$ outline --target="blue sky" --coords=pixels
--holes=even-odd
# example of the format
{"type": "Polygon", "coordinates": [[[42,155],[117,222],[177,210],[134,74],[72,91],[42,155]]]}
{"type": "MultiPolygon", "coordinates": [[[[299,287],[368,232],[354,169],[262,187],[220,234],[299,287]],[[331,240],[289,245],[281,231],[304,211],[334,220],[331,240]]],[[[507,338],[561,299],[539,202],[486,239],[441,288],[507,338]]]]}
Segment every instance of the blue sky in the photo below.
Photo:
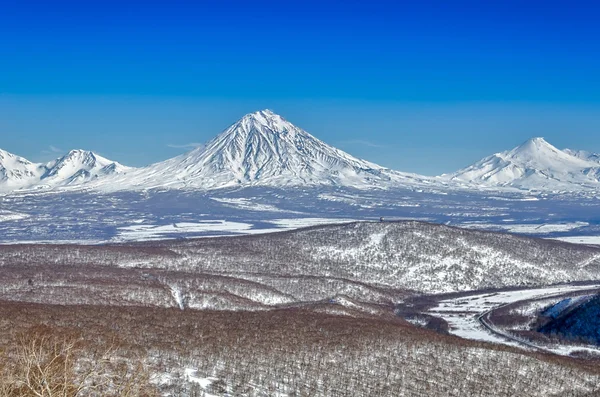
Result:
{"type": "Polygon", "coordinates": [[[129,165],[144,165],[185,152],[187,145],[208,140],[244,114],[267,107],[327,142],[360,157],[400,170],[432,174],[452,171],[493,152],[508,149],[533,136],[543,136],[556,146],[600,151],[600,7],[589,2],[515,1],[490,2],[470,1],[367,2],[363,1],[164,1],[0,1],[0,147],[37,161],[48,160],[71,148],[89,149],[129,165]]]}

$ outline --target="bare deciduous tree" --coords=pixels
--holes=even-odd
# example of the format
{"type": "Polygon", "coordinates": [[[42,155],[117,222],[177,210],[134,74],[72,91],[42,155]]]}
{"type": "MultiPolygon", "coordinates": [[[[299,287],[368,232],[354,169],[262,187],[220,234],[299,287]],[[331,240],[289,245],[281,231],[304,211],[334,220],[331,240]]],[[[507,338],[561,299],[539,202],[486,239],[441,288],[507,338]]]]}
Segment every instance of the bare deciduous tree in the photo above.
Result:
{"type": "Polygon", "coordinates": [[[117,397],[150,396],[154,394],[152,389],[148,384],[148,377],[142,365],[132,366],[131,361],[119,359],[115,346],[109,346],[101,350],[89,348],[81,337],[66,331],[59,333],[49,327],[39,326],[19,336],[19,344],[14,351],[4,352],[0,369],[2,377],[0,381],[0,397],[68,397],[91,396],[113,396],[117,397]]]}

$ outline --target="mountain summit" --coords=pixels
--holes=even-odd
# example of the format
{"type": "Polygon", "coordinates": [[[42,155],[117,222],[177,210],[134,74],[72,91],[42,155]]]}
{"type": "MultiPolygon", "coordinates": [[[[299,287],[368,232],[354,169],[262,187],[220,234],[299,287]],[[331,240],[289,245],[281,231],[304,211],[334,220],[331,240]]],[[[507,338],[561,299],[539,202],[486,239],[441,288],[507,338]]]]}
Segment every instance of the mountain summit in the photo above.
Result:
{"type": "Polygon", "coordinates": [[[521,189],[542,190],[572,190],[579,187],[600,188],[600,164],[588,158],[573,155],[573,151],[561,151],[542,138],[536,137],[529,140],[511,150],[491,155],[465,168],[444,177],[450,180],[491,187],[512,187],[521,189]]]}
{"type": "Polygon", "coordinates": [[[274,187],[295,186],[311,186],[324,185],[362,188],[371,187],[387,187],[391,184],[417,179],[414,175],[392,171],[370,162],[356,158],[323,142],[269,110],[263,110],[253,113],[247,114],[206,144],[180,156],[144,168],[120,178],[117,184],[136,188],[169,187],[191,187],[205,189],[223,188],[241,186],[270,186],[274,187]]]}
{"type": "Polygon", "coordinates": [[[358,159],[328,145],[269,110],[265,110],[246,115],[207,144],[205,148],[187,157],[196,164],[194,171],[210,178],[221,184],[239,184],[270,183],[287,185],[324,184],[341,185],[370,182],[382,177],[383,167],[358,159]]]}
{"type": "Polygon", "coordinates": [[[536,137],[528,140],[522,144],[506,153],[504,156],[505,159],[526,164],[530,164],[538,168],[569,165],[578,166],[585,166],[584,162],[577,158],[556,148],[541,137],[536,137]]]}

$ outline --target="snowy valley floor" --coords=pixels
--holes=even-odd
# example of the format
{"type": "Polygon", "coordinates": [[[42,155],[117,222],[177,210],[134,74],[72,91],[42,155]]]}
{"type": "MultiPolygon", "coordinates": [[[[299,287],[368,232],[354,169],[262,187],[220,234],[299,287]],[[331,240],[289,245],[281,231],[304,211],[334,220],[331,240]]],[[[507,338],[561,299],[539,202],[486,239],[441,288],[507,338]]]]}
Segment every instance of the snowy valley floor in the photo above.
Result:
{"type": "Polygon", "coordinates": [[[382,217],[387,220],[411,219],[482,230],[504,231],[539,237],[565,239],[570,242],[598,245],[600,233],[600,199],[595,196],[541,193],[531,194],[520,192],[429,190],[401,189],[381,190],[360,190],[344,188],[315,188],[281,189],[256,187],[252,188],[210,191],[182,190],[158,190],[109,193],[66,191],[28,192],[0,195],[0,244],[31,242],[91,244],[188,238],[227,235],[254,234],[321,224],[359,220],[378,220],[382,217]]]}

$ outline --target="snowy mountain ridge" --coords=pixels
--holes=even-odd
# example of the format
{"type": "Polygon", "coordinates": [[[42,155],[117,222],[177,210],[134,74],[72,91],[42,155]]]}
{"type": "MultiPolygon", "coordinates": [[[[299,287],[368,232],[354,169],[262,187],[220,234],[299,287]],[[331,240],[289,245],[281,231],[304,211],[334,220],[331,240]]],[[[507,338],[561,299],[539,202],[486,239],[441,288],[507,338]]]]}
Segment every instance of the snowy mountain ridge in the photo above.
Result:
{"type": "Polygon", "coordinates": [[[65,155],[48,163],[33,163],[28,160],[0,149],[0,192],[4,192],[21,189],[38,189],[65,186],[77,186],[92,180],[112,175],[129,172],[133,169],[107,159],[91,151],[79,150],[72,150],[65,155]]]}
{"type": "Polygon", "coordinates": [[[31,184],[41,176],[40,166],[39,164],[35,164],[24,158],[0,149],[0,190],[11,190],[20,188],[31,184]]]}
{"type": "Polygon", "coordinates": [[[537,137],[531,139],[511,150],[494,154],[454,173],[441,176],[446,180],[484,187],[506,187],[529,190],[570,191],[584,189],[600,189],[600,162],[593,159],[598,159],[599,155],[582,151],[560,150],[550,144],[543,138],[537,137]]]}
{"type": "Polygon", "coordinates": [[[600,164],[600,154],[598,153],[594,153],[583,150],[577,150],[565,149],[564,152],[578,158],[600,164]]]}
{"type": "Polygon", "coordinates": [[[600,190],[600,154],[567,149],[559,150],[541,138],[533,138],[511,150],[494,154],[454,173],[433,177],[395,171],[358,158],[327,144],[268,109],[247,114],[204,145],[179,156],[141,168],[127,167],[88,151],[75,150],[47,164],[35,164],[21,157],[0,150],[0,192],[35,189],[67,188],[72,189],[81,188],[104,191],[163,189],[188,189],[205,190],[254,186],[277,187],[306,187],[327,186],[363,189],[386,189],[399,187],[419,189],[428,188],[437,190],[483,189],[570,192],[579,191],[600,190]]]}

